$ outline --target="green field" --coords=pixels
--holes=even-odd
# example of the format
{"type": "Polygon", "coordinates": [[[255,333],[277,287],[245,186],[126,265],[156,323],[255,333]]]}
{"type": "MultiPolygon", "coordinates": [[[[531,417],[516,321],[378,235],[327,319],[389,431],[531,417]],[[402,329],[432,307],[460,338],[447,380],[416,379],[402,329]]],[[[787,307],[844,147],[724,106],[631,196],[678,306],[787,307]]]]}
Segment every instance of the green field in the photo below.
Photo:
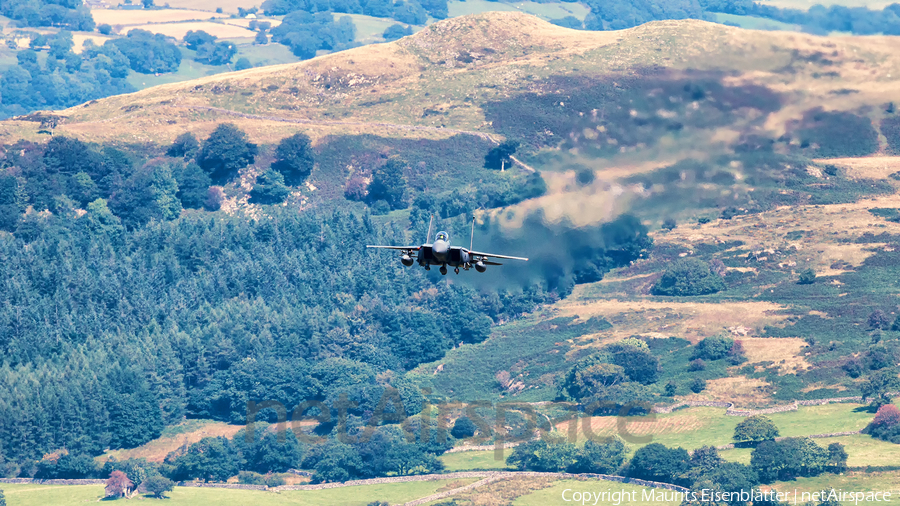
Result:
{"type": "MultiPolygon", "coordinates": [[[[296,491],[270,492],[207,488],[177,487],[169,494],[165,504],[173,506],[215,505],[222,506],[263,506],[274,505],[329,506],[338,504],[348,506],[365,505],[373,501],[386,501],[392,504],[402,503],[433,494],[439,489],[451,483],[457,483],[462,480],[431,481],[346,487],[313,491],[296,491]]],[[[103,485],[55,486],[24,485],[2,485],[8,506],[42,506],[51,504],[55,506],[79,505],[100,500],[103,496],[103,485]]]]}
{"type": "Polygon", "coordinates": [[[765,30],[777,30],[800,31],[800,26],[768,19],[752,16],[748,16],[720,13],[713,13],[717,22],[725,24],[734,24],[746,29],[765,30]]]}
{"type": "Polygon", "coordinates": [[[232,60],[232,65],[224,65],[218,66],[206,65],[193,60],[194,52],[181,46],[183,57],[178,72],[157,75],[130,73],[127,79],[136,89],[143,89],[158,85],[184,81],[231,71],[234,69],[234,64],[240,57],[246,57],[254,67],[296,62],[300,61],[286,46],[276,43],[272,43],[262,46],[246,43],[238,45],[238,53],[232,60]]]}
{"type": "Polygon", "coordinates": [[[523,2],[493,2],[485,0],[477,0],[455,1],[448,2],[449,17],[495,11],[518,11],[534,15],[546,19],[555,19],[569,16],[573,16],[583,20],[589,12],[589,8],[580,3],[549,3],[523,2]]]}
{"type": "MultiPolygon", "coordinates": [[[[632,451],[651,442],[692,450],[706,445],[721,446],[731,443],[735,427],[744,417],[726,416],[723,408],[698,407],[677,411],[673,413],[656,415],[655,420],[651,417],[627,417],[626,429],[638,436],[645,437],[649,435],[653,438],[643,443],[627,443],[632,451]],[[641,424],[653,423],[649,430],[641,424]]],[[[769,415],[779,428],[781,436],[792,437],[863,429],[873,417],[870,412],[860,409],[860,405],[843,403],[804,407],[794,411],[769,415]]],[[[840,437],[816,439],[819,444],[825,446],[833,442],[844,444],[849,454],[848,466],[882,465],[893,465],[900,462],[900,446],[874,439],[866,435],[852,435],[840,437]]],[[[505,458],[512,454],[513,449],[505,449],[502,460],[495,460],[493,450],[444,454],[441,458],[449,471],[458,471],[480,469],[505,469],[505,458]]],[[[728,460],[749,464],[751,448],[722,450],[722,457],[728,460]]],[[[598,436],[604,437],[616,434],[615,425],[607,429],[594,431],[598,436]]],[[[586,440],[580,433],[580,421],[577,445],[582,445],[586,440]]],[[[603,421],[611,421],[611,417],[604,417],[603,421]]]]}
{"type": "MultiPolygon", "coordinates": [[[[511,503],[516,506],[544,506],[556,504],[572,504],[572,492],[579,492],[601,493],[608,492],[614,493],[624,491],[619,502],[613,500],[601,498],[596,504],[603,504],[623,506],[661,506],[676,505],[681,503],[681,497],[671,500],[643,500],[643,493],[653,490],[653,494],[664,493],[659,489],[649,489],[632,485],[604,481],[590,480],[581,481],[577,480],[561,480],[554,483],[551,487],[539,490],[520,497],[511,503]]],[[[674,496],[673,491],[667,491],[670,498],[674,496]]],[[[586,504],[594,504],[593,499],[586,504]]]]}
{"type": "MultiPolygon", "coordinates": [[[[806,492],[833,489],[847,491],[867,491],[892,492],[895,502],[897,496],[900,492],[900,472],[885,472],[869,473],[851,472],[839,475],[825,474],[811,478],[801,478],[788,482],[776,482],[773,486],[776,490],[787,492],[806,492]]],[[[844,504],[852,504],[845,501],[844,504]]]]}
{"type": "Polygon", "coordinates": [[[761,3],[781,8],[786,8],[803,10],[807,10],[814,5],[819,4],[827,7],[833,5],[839,5],[849,7],[863,7],[880,10],[894,2],[887,0],[763,0],[761,3]]]}
{"type": "Polygon", "coordinates": [[[494,451],[472,451],[443,454],[439,459],[445,464],[447,472],[475,470],[494,469],[501,470],[506,469],[505,458],[512,453],[512,449],[504,451],[502,460],[496,460],[494,451]]]}
{"type": "MultiPolygon", "coordinates": [[[[367,44],[384,42],[382,35],[387,28],[396,24],[402,24],[392,19],[375,17],[359,14],[335,14],[336,18],[348,16],[352,19],[356,28],[356,37],[355,41],[361,44],[367,44]]],[[[413,32],[417,32],[423,28],[423,26],[411,25],[413,32]]]]}
{"type": "Polygon", "coordinates": [[[181,47],[183,57],[178,72],[155,75],[130,72],[127,78],[130,84],[139,90],[159,85],[189,80],[225,72],[229,70],[227,66],[212,66],[199,63],[193,60],[193,52],[181,47]]]}
{"type": "MultiPolygon", "coordinates": [[[[719,446],[731,443],[735,426],[742,421],[744,417],[726,416],[723,408],[692,408],[677,411],[667,415],[657,415],[658,423],[664,427],[669,426],[673,428],[671,432],[663,430],[652,435],[653,441],[671,447],[682,447],[688,449],[694,449],[706,445],[719,446]],[[686,427],[696,427],[687,431],[686,427]]],[[[798,410],[768,415],[778,427],[781,436],[794,437],[818,434],[859,430],[867,425],[874,415],[864,410],[859,410],[860,405],[840,403],[817,406],[800,407],[798,410]]],[[[855,450],[848,449],[851,456],[849,466],[864,465],[866,463],[855,463],[854,459],[870,458],[867,442],[875,442],[881,448],[897,447],[898,453],[893,455],[900,455],[900,446],[882,442],[865,435],[854,435],[841,437],[820,439],[820,443],[835,442],[845,442],[855,450]]],[[[639,421],[640,417],[631,417],[628,424],[639,421]]],[[[642,445],[630,445],[635,448],[642,445]]]]}

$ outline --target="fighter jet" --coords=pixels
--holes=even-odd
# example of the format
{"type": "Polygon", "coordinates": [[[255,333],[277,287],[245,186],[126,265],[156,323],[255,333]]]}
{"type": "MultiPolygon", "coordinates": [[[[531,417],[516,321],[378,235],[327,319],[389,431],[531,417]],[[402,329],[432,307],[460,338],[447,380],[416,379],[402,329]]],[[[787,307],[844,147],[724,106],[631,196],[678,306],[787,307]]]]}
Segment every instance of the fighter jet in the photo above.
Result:
{"type": "Polygon", "coordinates": [[[470,248],[450,245],[450,235],[444,231],[439,231],[431,243],[431,236],[433,221],[433,216],[429,226],[426,244],[419,246],[393,246],[367,245],[367,248],[388,249],[401,251],[400,261],[405,266],[412,266],[415,261],[427,270],[433,265],[438,265],[442,275],[446,275],[448,266],[453,267],[456,274],[460,273],[460,267],[467,271],[472,267],[480,273],[485,272],[487,265],[503,265],[489,259],[505,259],[527,261],[527,258],[479,252],[472,250],[474,235],[474,218],[472,224],[472,233],[470,239],[470,248]]]}

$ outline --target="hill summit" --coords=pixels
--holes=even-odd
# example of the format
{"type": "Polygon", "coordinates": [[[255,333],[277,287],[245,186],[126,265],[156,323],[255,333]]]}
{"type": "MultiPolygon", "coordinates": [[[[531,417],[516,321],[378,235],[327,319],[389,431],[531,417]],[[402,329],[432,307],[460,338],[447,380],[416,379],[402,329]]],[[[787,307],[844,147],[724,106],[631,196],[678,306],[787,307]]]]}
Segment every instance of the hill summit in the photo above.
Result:
{"type": "MultiPolygon", "coordinates": [[[[824,104],[827,108],[852,109],[887,102],[898,90],[899,62],[890,37],[827,38],[793,33],[751,31],[694,20],[653,22],[628,30],[604,32],[577,31],[556,26],[529,15],[505,11],[454,18],[436,23],[416,34],[391,43],[364,46],[298,63],[252,69],[150,88],[139,92],[96,100],[58,113],[56,132],[96,141],[167,143],[188,129],[202,136],[223,120],[239,123],[255,142],[270,142],[300,128],[316,139],[331,134],[364,133],[417,138],[443,138],[461,131],[495,134],[483,108],[486,103],[523,93],[541,93],[559,88],[547,81],[552,77],[599,79],[605,77],[645,75],[649,72],[717,72],[733,83],[755,83],[792,95],[793,107],[773,119],[772,128],[807,109],[824,104]]],[[[5,142],[21,138],[39,138],[38,123],[20,118],[1,122],[0,139],[5,142]]]]}

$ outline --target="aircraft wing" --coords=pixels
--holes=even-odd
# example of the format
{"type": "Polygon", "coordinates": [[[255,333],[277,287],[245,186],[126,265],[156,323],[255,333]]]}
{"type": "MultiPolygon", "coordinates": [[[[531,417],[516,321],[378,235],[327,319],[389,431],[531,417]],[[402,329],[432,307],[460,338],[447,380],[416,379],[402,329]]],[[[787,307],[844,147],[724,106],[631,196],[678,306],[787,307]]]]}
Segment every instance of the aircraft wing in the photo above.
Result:
{"type": "Polygon", "coordinates": [[[510,259],[515,260],[528,261],[528,258],[520,257],[495,254],[473,251],[469,251],[469,254],[475,257],[480,257],[483,259],[491,258],[500,259],[510,259]]]}
{"type": "Polygon", "coordinates": [[[367,245],[366,248],[385,249],[399,250],[406,251],[418,251],[420,248],[420,246],[393,246],[371,245],[367,245]]]}

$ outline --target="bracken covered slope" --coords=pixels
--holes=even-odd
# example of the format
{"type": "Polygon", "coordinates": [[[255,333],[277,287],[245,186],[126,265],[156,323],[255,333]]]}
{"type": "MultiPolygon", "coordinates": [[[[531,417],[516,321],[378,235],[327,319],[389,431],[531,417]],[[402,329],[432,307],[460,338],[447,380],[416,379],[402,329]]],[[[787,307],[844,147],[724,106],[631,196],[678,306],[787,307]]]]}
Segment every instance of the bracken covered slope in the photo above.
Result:
{"type": "MultiPolygon", "coordinates": [[[[576,31],[554,26],[527,14],[495,12],[441,21],[412,36],[387,44],[371,45],[294,64],[259,68],[151,88],[140,92],[98,100],[57,113],[61,118],[55,132],[97,141],[167,142],[188,129],[202,136],[222,120],[237,122],[256,142],[270,142],[300,128],[315,138],[331,134],[371,133],[393,137],[444,138],[458,130],[494,134],[490,119],[485,116],[484,104],[529,92],[553,92],[554,78],[631,78],[664,73],[716,72],[727,85],[758,84],[787,97],[783,106],[769,113],[761,124],[776,134],[785,129],[786,121],[803,117],[803,111],[822,104],[825,109],[856,110],[870,105],[874,121],[881,112],[880,105],[900,95],[900,58],[895,37],[826,38],[794,33],[749,31],[695,20],[654,22],[633,29],[611,32],[576,31]]],[[[0,141],[39,137],[37,122],[17,120],[0,122],[0,141]]]]}

